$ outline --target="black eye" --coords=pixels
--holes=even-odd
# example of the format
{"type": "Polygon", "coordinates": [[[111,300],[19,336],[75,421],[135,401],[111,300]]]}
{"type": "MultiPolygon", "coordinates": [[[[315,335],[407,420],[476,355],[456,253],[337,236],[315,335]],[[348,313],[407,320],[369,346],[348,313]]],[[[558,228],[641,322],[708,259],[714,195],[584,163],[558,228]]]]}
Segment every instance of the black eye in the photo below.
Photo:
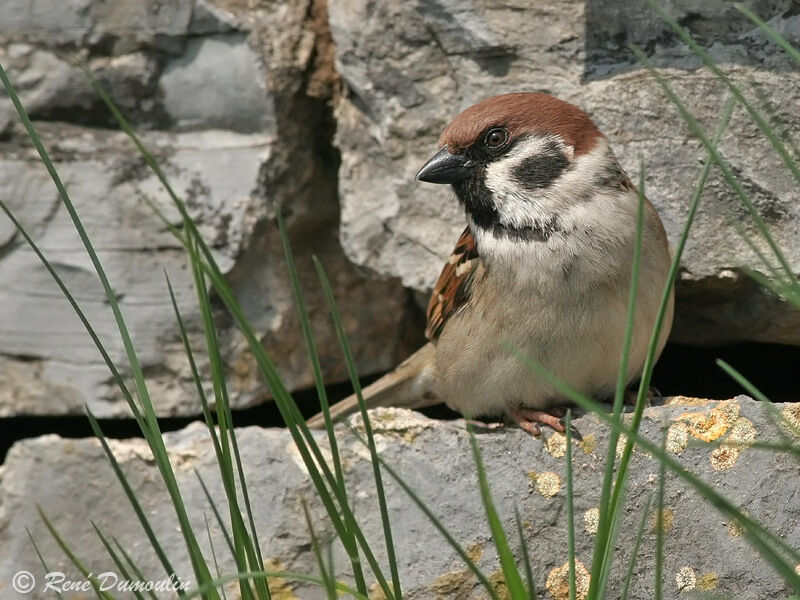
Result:
{"type": "Polygon", "coordinates": [[[502,128],[493,128],[487,133],[484,141],[485,145],[491,148],[498,148],[506,144],[508,140],[508,132],[502,128]]]}

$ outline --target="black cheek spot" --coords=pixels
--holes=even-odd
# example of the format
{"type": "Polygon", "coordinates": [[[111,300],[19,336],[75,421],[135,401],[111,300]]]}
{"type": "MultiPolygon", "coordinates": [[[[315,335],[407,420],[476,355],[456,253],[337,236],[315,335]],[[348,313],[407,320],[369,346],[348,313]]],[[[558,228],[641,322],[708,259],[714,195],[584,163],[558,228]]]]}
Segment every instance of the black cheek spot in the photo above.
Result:
{"type": "Polygon", "coordinates": [[[524,159],[512,172],[512,176],[517,183],[528,190],[535,190],[545,188],[554,183],[569,166],[569,160],[555,147],[549,147],[542,153],[524,159]]]}

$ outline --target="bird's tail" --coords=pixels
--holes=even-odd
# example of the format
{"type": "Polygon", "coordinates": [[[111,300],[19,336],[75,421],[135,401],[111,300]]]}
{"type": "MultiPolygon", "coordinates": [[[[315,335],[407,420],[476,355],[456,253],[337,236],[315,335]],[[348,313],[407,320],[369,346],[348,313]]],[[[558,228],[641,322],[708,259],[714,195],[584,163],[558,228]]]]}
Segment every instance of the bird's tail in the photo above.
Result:
{"type": "MultiPolygon", "coordinates": [[[[390,406],[414,409],[433,405],[441,402],[435,387],[435,365],[434,356],[435,350],[432,344],[428,343],[412,355],[391,372],[377,380],[361,391],[367,408],[386,407],[390,406]]],[[[331,419],[336,421],[359,410],[357,396],[353,394],[330,407],[331,419]]],[[[319,413],[307,421],[310,428],[321,429],[325,427],[323,414],[319,413]]]]}

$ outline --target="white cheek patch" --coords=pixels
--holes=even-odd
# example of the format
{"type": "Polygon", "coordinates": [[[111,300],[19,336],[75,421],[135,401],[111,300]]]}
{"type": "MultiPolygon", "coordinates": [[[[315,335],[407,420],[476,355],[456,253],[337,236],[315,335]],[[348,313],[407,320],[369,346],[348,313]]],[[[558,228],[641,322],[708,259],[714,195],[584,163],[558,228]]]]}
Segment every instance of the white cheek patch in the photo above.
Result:
{"type": "Polygon", "coordinates": [[[574,149],[555,136],[532,136],[520,141],[504,158],[490,163],[486,169],[485,184],[492,194],[502,224],[520,228],[528,226],[540,215],[544,207],[541,201],[544,191],[532,191],[521,185],[514,173],[523,163],[538,155],[550,154],[554,145],[558,147],[559,151],[571,160],[574,155],[574,149]]]}

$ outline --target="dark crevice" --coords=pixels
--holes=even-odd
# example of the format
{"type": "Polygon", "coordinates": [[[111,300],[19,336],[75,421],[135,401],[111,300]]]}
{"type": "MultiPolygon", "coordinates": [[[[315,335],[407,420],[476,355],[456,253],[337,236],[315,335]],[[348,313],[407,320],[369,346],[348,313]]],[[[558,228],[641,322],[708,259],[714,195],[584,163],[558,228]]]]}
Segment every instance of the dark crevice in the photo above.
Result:
{"type": "MultiPolygon", "coordinates": [[[[702,348],[669,343],[655,368],[652,384],[664,397],[680,395],[716,399],[728,399],[745,392],[729,377],[715,364],[718,358],[725,360],[745,376],[774,402],[800,402],[800,347],[752,343],[744,343],[727,346],[702,348]]],[[[0,464],[4,459],[9,448],[15,441],[47,434],[56,434],[68,438],[93,437],[87,418],[80,416],[61,416],[43,417],[21,416],[0,420],[0,464]]],[[[277,405],[270,401],[250,408],[233,410],[233,419],[236,426],[284,427],[277,405]]],[[[101,419],[101,427],[107,437],[118,439],[142,437],[134,419],[101,419]]],[[[292,394],[301,412],[307,418],[317,413],[320,407],[315,389],[307,389],[292,394]]],[[[174,431],[202,418],[198,417],[167,417],[159,420],[163,432],[174,431]]],[[[349,382],[326,387],[329,400],[332,404],[353,392],[349,382]]],[[[461,416],[443,405],[438,405],[420,411],[430,417],[440,419],[455,419],[461,416]]],[[[376,375],[362,379],[362,385],[367,385],[380,376],[376,375]]]]}

